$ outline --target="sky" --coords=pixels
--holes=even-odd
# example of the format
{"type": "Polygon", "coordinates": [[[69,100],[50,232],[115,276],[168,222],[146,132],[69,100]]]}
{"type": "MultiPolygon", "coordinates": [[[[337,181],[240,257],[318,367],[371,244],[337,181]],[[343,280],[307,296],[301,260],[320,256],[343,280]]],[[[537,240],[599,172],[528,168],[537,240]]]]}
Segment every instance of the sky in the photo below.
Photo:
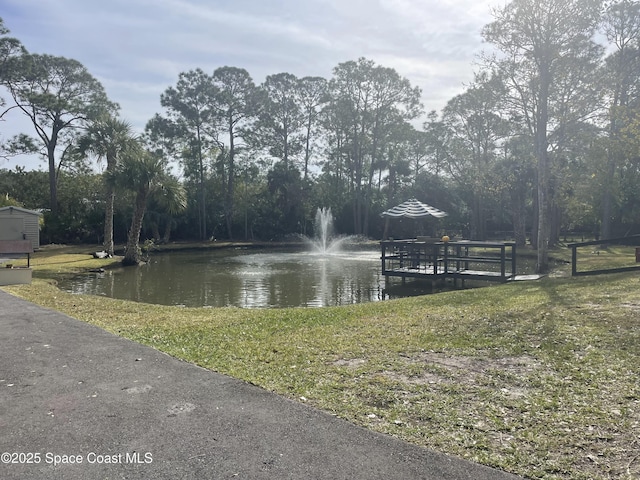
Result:
{"type": "MultiPolygon", "coordinates": [[[[153,114],[162,112],[160,94],[177,83],[179,73],[199,68],[210,74],[221,65],[245,68],[258,85],[269,75],[284,72],[299,76],[321,76],[329,79],[338,63],[365,57],[382,66],[392,68],[422,90],[425,111],[440,110],[472,80],[479,54],[489,48],[481,39],[481,28],[492,20],[491,9],[505,4],[504,0],[92,0],[0,0],[0,15],[11,36],[18,38],[30,52],[67,57],[80,61],[103,85],[109,98],[120,105],[120,117],[128,121],[140,133],[153,114]]],[[[31,133],[33,128],[15,113],[0,125],[0,138],[6,139],[19,131],[31,133]]],[[[0,169],[23,165],[29,168],[44,168],[44,162],[22,157],[0,164],[0,169]]]]}

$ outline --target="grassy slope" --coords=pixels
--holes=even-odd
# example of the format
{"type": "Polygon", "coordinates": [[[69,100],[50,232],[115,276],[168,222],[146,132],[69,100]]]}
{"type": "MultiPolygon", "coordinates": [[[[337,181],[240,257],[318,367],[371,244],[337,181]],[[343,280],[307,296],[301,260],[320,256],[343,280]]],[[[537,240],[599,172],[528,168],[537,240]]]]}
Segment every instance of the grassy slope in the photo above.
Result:
{"type": "MultiPolygon", "coordinates": [[[[336,308],[256,310],[164,307],[91,296],[70,295],[58,290],[53,282],[39,279],[29,286],[6,287],[10,292],[205,367],[240,378],[286,396],[303,401],[364,426],[422,445],[533,478],[573,478],[577,479],[636,478],[640,475],[640,361],[640,276],[635,272],[594,277],[548,279],[406,299],[336,308]]],[[[34,262],[41,278],[68,268],[76,270],[110,263],[62,252],[44,254],[34,262]]]]}

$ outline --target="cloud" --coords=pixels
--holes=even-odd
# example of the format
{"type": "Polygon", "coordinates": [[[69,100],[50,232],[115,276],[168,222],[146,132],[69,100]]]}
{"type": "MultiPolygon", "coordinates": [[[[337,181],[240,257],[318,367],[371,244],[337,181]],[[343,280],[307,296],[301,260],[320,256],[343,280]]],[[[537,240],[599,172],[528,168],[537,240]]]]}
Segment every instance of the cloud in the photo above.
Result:
{"type": "Polygon", "coordinates": [[[301,77],[308,75],[330,77],[333,68],[339,63],[365,56],[384,66],[392,67],[423,91],[426,110],[441,109],[451,97],[463,91],[464,83],[473,79],[473,60],[483,47],[480,34],[482,27],[491,20],[489,4],[472,0],[273,0],[267,2],[260,0],[112,0],[105,2],[78,0],[59,0],[52,2],[37,0],[3,0],[3,18],[12,35],[20,39],[30,51],[74,58],[83,63],[104,85],[110,98],[121,105],[121,115],[139,129],[157,112],[161,110],[159,99],[162,92],[177,81],[179,73],[197,68],[210,72],[218,67],[228,65],[246,68],[258,84],[269,74],[289,72],[301,77]]]}

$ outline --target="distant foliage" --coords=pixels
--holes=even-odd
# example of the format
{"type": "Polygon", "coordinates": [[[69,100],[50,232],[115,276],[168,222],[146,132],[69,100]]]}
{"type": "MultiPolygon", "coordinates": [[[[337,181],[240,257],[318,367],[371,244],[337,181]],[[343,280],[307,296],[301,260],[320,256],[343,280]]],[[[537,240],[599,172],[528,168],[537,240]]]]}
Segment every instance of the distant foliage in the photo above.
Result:
{"type": "Polygon", "coordinates": [[[538,265],[544,271],[547,248],[560,241],[566,232],[582,232],[591,236],[612,237],[640,232],[640,1],[614,0],[603,6],[599,0],[514,0],[493,10],[494,19],[482,31],[489,50],[478,59],[474,79],[438,113],[422,103],[422,90],[397,71],[365,58],[338,63],[330,78],[296,76],[287,72],[274,72],[257,85],[248,71],[240,67],[208,65],[182,73],[159,97],[159,108],[136,143],[160,170],[147,189],[127,183],[136,179],[133,171],[116,186],[107,180],[115,173],[131,136],[127,123],[116,118],[117,105],[110,101],[98,81],[76,60],[28,53],[0,22],[0,83],[8,94],[0,101],[2,121],[12,121],[12,111],[20,111],[32,120],[33,132],[1,140],[5,170],[0,170],[0,200],[46,211],[43,233],[49,241],[88,241],[107,244],[110,230],[116,243],[123,243],[138,229],[141,241],[248,239],[279,240],[310,232],[317,207],[331,207],[338,232],[380,238],[387,227],[393,236],[441,232],[478,240],[510,238],[538,249],[538,265]],[[385,225],[379,214],[387,208],[413,197],[450,213],[444,220],[385,225]],[[48,172],[29,172],[11,167],[15,154],[38,150],[47,161],[48,172]],[[106,176],[94,173],[100,159],[107,160],[106,176]]]}

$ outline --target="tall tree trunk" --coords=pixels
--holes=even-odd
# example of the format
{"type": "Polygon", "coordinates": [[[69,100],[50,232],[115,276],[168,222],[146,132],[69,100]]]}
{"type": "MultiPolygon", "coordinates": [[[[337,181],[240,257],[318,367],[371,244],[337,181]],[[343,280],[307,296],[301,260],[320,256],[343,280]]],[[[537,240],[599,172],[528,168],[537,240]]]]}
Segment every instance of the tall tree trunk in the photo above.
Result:
{"type": "Polygon", "coordinates": [[[159,227],[159,218],[158,220],[149,222],[147,226],[151,231],[152,239],[159,242],[161,239],[159,227]]]}
{"type": "Polygon", "coordinates": [[[551,247],[556,246],[560,238],[560,232],[561,228],[562,216],[560,209],[555,199],[555,195],[551,195],[550,208],[550,214],[549,223],[550,227],[549,236],[549,246],[551,247]]]}
{"type": "Polygon", "coordinates": [[[127,266],[130,265],[138,265],[141,261],[141,254],[139,246],[139,242],[142,225],[146,207],[146,199],[149,191],[139,191],[136,196],[135,207],[130,228],[128,234],[127,244],[125,254],[122,263],[127,266]]]}
{"type": "Polygon", "coordinates": [[[171,229],[172,231],[172,225],[173,221],[171,216],[167,216],[166,221],[164,233],[162,237],[162,242],[165,244],[169,243],[170,239],[171,229]]]}
{"type": "Polygon", "coordinates": [[[362,222],[361,224],[362,217],[361,215],[362,207],[362,153],[359,144],[357,129],[356,130],[353,149],[354,175],[353,179],[354,193],[353,215],[354,219],[354,234],[362,234],[362,222]]]}
{"type": "Polygon", "coordinates": [[[610,183],[607,183],[604,187],[605,190],[603,194],[602,213],[601,221],[600,238],[605,239],[612,238],[612,222],[613,200],[613,196],[610,190],[610,183]]]}
{"type": "Polygon", "coordinates": [[[283,159],[285,168],[288,169],[289,163],[289,138],[287,125],[285,122],[283,129],[283,159]]]}
{"type": "Polygon", "coordinates": [[[524,209],[518,209],[512,214],[513,230],[515,242],[518,247],[522,247],[526,245],[526,224],[524,214],[524,209]]]}
{"type": "Polygon", "coordinates": [[[518,191],[512,201],[512,207],[511,211],[514,237],[516,244],[518,247],[526,245],[526,212],[524,195],[522,191],[518,191]]]}
{"type": "Polygon", "coordinates": [[[249,240],[249,236],[248,219],[248,208],[245,207],[244,220],[244,238],[245,240],[249,240]]]}
{"type": "MultiPolygon", "coordinates": [[[[539,220],[538,222],[539,211],[539,207],[537,187],[532,191],[533,199],[533,217],[531,229],[531,244],[533,249],[537,251],[538,233],[538,228],[539,220]]],[[[537,186],[537,180],[536,183],[537,186]]]]}
{"type": "Polygon", "coordinates": [[[310,158],[310,142],[312,123],[312,118],[310,114],[309,116],[306,128],[305,143],[305,147],[304,170],[304,180],[307,180],[308,176],[308,170],[310,158]]]}
{"type": "Polygon", "coordinates": [[[207,226],[206,203],[206,193],[205,180],[204,167],[202,158],[202,154],[200,152],[200,166],[199,164],[200,172],[199,178],[200,202],[199,214],[200,220],[200,239],[204,241],[207,237],[207,226]]]}
{"type": "Polygon", "coordinates": [[[549,66],[542,63],[540,67],[540,79],[539,109],[536,121],[536,133],[535,137],[538,175],[537,191],[538,195],[538,219],[537,258],[536,273],[547,273],[548,269],[549,227],[549,212],[550,172],[547,131],[548,125],[548,107],[551,76],[549,66]]]}
{"type": "MultiPolygon", "coordinates": [[[[546,186],[543,179],[543,181],[537,185],[538,200],[538,205],[537,243],[537,256],[536,273],[546,273],[548,269],[548,225],[547,221],[548,213],[548,204],[546,186]]],[[[546,168],[546,160],[543,159],[539,159],[537,168],[542,169],[546,168]]],[[[543,155],[540,157],[547,157],[543,155]]]]}
{"type": "Polygon", "coordinates": [[[58,214],[57,189],[57,172],[55,156],[55,144],[53,141],[49,143],[47,149],[49,176],[50,202],[50,209],[53,214],[58,214]]]}
{"type": "Polygon", "coordinates": [[[378,141],[377,124],[374,130],[374,136],[371,151],[370,165],[368,175],[368,180],[365,198],[363,228],[362,234],[368,237],[369,231],[369,222],[371,207],[373,196],[372,194],[373,188],[374,171],[375,169],[378,150],[378,141]]]}
{"type": "Polygon", "coordinates": [[[233,240],[232,225],[233,221],[234,199],[233,201],[234,191],[234,160],[235,152],[233,126],[230,120],[229,131],[229,166],[227,174],[227,187],[225,211],[225,217],[227,229],[227,232],[229,240],[233,240]]]}
{"type": "Polygon", "coordinates": [[[104,229],[103,249],[108,255],[113,256],[114,254],[113,225],[115,195],[113,186],[107,184],[104,229]]]}
{"type": "Polygon", "coordinates": [[[366,189],[364,201],[364,214],[362,232],[363,235],[368,236],[369,234],[369,221],[371,208],[372,198],[372,194],[373,176],[370,175],[368,183],[366,189]]]}
{"type": "MultiPolygon", "coordinates": [[[[612,190],[614,182],[618,154],[615,152],[610,152],[607,157],[608,162],[605,180],[603,183],[603,190],[600,236],[601,239],[607,239],[612,238],[612,228],[613,206],[614,199],[612,190]]],[[[611,137],[617,140],[617,128],[614,121],[611,122],[610,133],[611,137]]]]}
{"type": "Polygon", "coordinates": [[[482,189],[478,188],[477,192],[474,193],[474,208],[475,212],[473,216],[475,219],[475,227],[476,235],[475,239],[480,241],[484,241],[487,239],[486,222],[484,208],[484,201],[482,189]]]}

